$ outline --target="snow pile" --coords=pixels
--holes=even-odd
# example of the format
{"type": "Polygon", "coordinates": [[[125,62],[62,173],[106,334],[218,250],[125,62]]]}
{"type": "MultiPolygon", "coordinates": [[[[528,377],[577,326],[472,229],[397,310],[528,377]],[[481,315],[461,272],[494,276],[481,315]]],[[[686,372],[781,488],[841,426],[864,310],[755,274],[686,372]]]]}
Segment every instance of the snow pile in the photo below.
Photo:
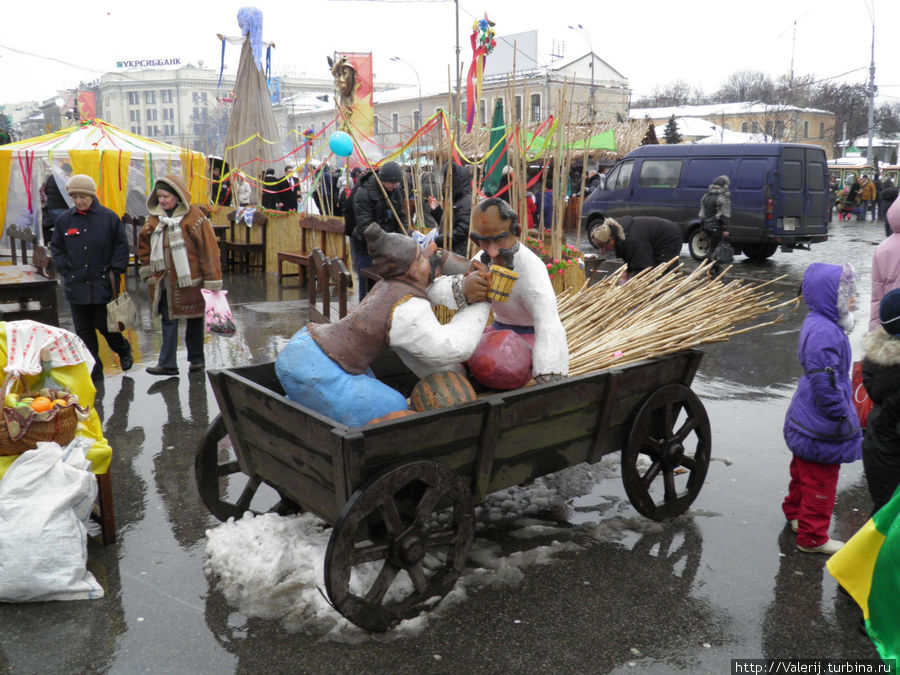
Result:
{"type": "MultiPolygon", "coordinates": [[[[344,619],[325,599],[324,578],[325,553],[331,528],[311,514],[284,517],[273,514],[255,515],[248,513],[238,521],[232,519],[207,532],[205,573],[217,586],[229,603],[246,616],[282,621],[286,630],[321,636],[337,641],[357,641],[365,639],[394,639],[417,634],[451,607],[467,599],[469,592],[489,587],[515,586],[523,580],[523,569],[552,562],[560,552],[582,550],[577,543],[553,540],[548,544],[506,554],[499,544],[481,537],[475,539],[463,574],[453,590],[431,611],[403,623],[386,636],[375,638],[344,619]]],[[[537,480],[531,485],[513,488],[492,494],[476,511],[479,534],[485,534],[494,525],[510,526],[513,539],[522,541],[541,537],[544,541],[558,534],[568,536],[572,527],[564,523],[569,501],[589,491],[601,477],[613,471],[607,463],[580,465],[537,480]],[[551,521],[536,517],[552,515],[551,521]]],[[[375,577],[380,566],[374,565],[359,580],[365,588],[375,577]]],[[[355,567],[354,576],[361,570],[355,567]]]]}

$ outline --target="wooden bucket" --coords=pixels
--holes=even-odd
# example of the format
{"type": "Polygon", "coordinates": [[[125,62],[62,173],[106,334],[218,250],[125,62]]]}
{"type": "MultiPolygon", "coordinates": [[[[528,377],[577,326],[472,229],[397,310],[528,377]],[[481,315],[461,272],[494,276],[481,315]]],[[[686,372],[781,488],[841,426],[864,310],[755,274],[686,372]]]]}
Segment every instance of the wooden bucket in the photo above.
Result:
{"type": "Polygon", "coordinates": [[[519,275],[512,270],[495,264],[490,265],[491,279],[491,286],[488,292],[487,296],[490,301],[505,302],[508,300],[514,285],[519,275]]]}

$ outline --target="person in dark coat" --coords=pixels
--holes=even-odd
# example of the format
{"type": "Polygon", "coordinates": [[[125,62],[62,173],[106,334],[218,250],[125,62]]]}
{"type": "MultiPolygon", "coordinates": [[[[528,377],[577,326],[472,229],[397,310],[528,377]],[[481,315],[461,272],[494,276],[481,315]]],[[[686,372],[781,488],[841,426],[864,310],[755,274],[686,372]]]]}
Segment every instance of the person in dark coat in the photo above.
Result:
{"type": "MultiPolygon", "coordinates": [[[[453,164],[452,169],[452,237],[451,248],[454,253],[466,257],[471,216],[472,193],[471,174],[468,168],[464,166],[453,164]]],[[[440,223],[443,216],[443,208],[437,198],[431,197],[427,202],[435,222],[440,223]]],[[[442,243],[443,237],[439,235],[437,241],[442,243]]]]}
{"type": "Polygon", "coordinates": [[[854,404],[850,377],[851,349],[847,333],[852,329],[855,286],[855,272],[850,264],[813,263],[805,271],[802,286],[802,296],[809,309],[800,332],[798,355],[803,371],[785,417],[783,432],[786,443],[792,454],[788,494],[782,505],[785,517],[797,534],[795,547],[802,552],[833,555],[844,543],[829,538],[828,531],[835,500],[840,464],[856,461],[861,457],[862,433],[854,404]]]}
{"type": "Polygon", "coordinates": [[[630,277],[643,270],[667,262],[680,255],[683,240],[680,226],[670,220],[649,216],[624,216],[616,220],[609,218],[592,230],[590,236],[592,244],[602,251],[615,251],[615,255],[625,261],[630,277]]]}
{"type": "Polygon", "coordinates": [[[109,209],[98,204],[95,180],[86,175],[73,175],[66,189],[76,205],[57,218],[50,245],[54,267],[63,280],[65,296],[70,305],[75,332],[85,344],[95,361],[91,376],[93,380],[102,380],[103,374],[96,331],[100,332],[112,350],[119,356],[122,369],[129,370],[133,364],[131,346],[121,333],[107,332],[107,303],[114,297],[110,272],[115,280],[127,269],[130,253],[125,231],[119,216],[109,209]]]}
{"type": "Polygon", "coordinates": [[[275,187],[276,192],[275,197],[276,204],[281,203],[281,210],[286,211],[296,211],[298,207],[298,194],[297,190],[299,182],[293,173],[291,166],[285,166],[285,171],[283,177],[275,187]]]}
{"type": "Polygon", "coordinates": [[[719,263],[716,257],[716,249],[723,241],[727,242],[731,211],[730,179],[726,174],[715,178],[702,199],[699,214],[702,228],[709,238],[709,247],[706,259],[712,262],[711,275],[718,276],[720,272],[719,263]]]}
{"type": "Polygon", "coordinates": [[[895,289],[886,294],[880,304],[879,316],[880,324],[868,333],[863,340],[865,355],[862,367],[863,384],[874,405],[869,414],[862,450],[863,460],[868,488],[873,501],[873,512],[878,510],[889,501],[900,483],[900,289],[895,289]]]}
{"type": "Polygon", "coordinates": [[[403,195],[399,185],[402,179],[401,167],[395,162],[387,162],[378,170],[378,181],[373,172],[361,177],[359,187],[353,198],[353,205],[355,225],[351,239],[354,266],[359,282],[359,299],[362,300],[369,288],[369,280],[359,276],[359,270],[372,266],[372,260],[368,253],[364,231],[372,223],[378,223],[386,233],[404,233],[406,211],[403,202],[403,195]],[[390,200],[390,206],[378,184],[379,179],[390,200]]]}
{"type": "Polygon", "coordinates": [[[263,208],[271,210],[277,210],[282,200],[281,195],[277,192],[280,188],[280,181],[276,181],[274,169],[267,168],[262,179],[262,191],[261,204],[263,208]]]}
{"type": "Polygon", "coordinates": [[[70,207],[70,203],[66,201],[63,193],[72,173],[72,168],[67,162],[61,166],[62,174],[57,173],[52,171],[42,185],[42,191],[46,200],[42,207],[42,224],[43,242],[48,246],[52,238],[53,229],[57,218],[61,217],[70,207]]]}

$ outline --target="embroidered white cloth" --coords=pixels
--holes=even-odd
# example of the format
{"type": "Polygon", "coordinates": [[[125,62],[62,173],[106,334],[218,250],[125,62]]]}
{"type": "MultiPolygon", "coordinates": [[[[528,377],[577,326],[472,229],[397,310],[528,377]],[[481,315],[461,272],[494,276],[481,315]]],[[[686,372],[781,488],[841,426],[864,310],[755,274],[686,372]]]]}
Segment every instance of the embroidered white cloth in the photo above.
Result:
{"type": "Polygon", "coordinates": [[[7,362],[4,371],[20,374],[36,375],[42,372],[42,361],[47,361],[54,367],[68,366],[86,362],[89,370],[93,369],[95,361],[81,339],[76,335],[64,329],[29,320],[7,321],[6,328],[7,352],[7,362]]]}
{"type": "Polygon", "coordinates": [[[250,206],[238,208],[235,214],[235,220],[238,221],[243,220],[248,227],[253,227],[253,219],[256,211],[256,207],[250,206]]]}

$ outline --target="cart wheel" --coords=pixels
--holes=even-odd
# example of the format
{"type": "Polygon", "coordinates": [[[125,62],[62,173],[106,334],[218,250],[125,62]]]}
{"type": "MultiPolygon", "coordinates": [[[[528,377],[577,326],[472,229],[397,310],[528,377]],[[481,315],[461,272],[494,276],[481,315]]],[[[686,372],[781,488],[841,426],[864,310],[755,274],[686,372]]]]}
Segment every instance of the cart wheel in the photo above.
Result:
{"type": "Polygon", "coordinates": [[[462,570],[472,542],[474,530],[474,511],[471,493],[459,475],[444,464],[431,461],[416,461],[392,468],[368,481],[351,495],[334,527],[325,554],[325,582],[328,595],[334,607],[351,622],[369,631],[382,632],[436,604],[452,589],[462,570]]]}
{"type": "Polygon", "coordinates": [[[685,512],[699,493],[706,475],[710,459],[710,425],[704,406],[690,388],[680,383],[673,383],[654,391],[642,404],[631,427],[626,448],[622,451],[622,477],[626,493],[635,509],[643,515],[654,520],[661,520],[677,516],[685,512]],[[644,464],[649,459],[649,467],[643,468],[638,463],[644,464]]]}
{"type": "MultiPolygon", "coordinates": [[[[223,420],[220,414],[212,422],[197,451],[195,458],[195,479],[201,499],[213,516],[224,522],[230,517],[239,518],[250,509],[251,502],[263,483],[259,476],[246,477],[242,473],[223,420]],[[239,492],[237,499],[230,499],[229,493],[239,492]]],[[[267,511],[284,515],[301,512],[300,507],[279,492],[280,500],[267,511]]]]}

